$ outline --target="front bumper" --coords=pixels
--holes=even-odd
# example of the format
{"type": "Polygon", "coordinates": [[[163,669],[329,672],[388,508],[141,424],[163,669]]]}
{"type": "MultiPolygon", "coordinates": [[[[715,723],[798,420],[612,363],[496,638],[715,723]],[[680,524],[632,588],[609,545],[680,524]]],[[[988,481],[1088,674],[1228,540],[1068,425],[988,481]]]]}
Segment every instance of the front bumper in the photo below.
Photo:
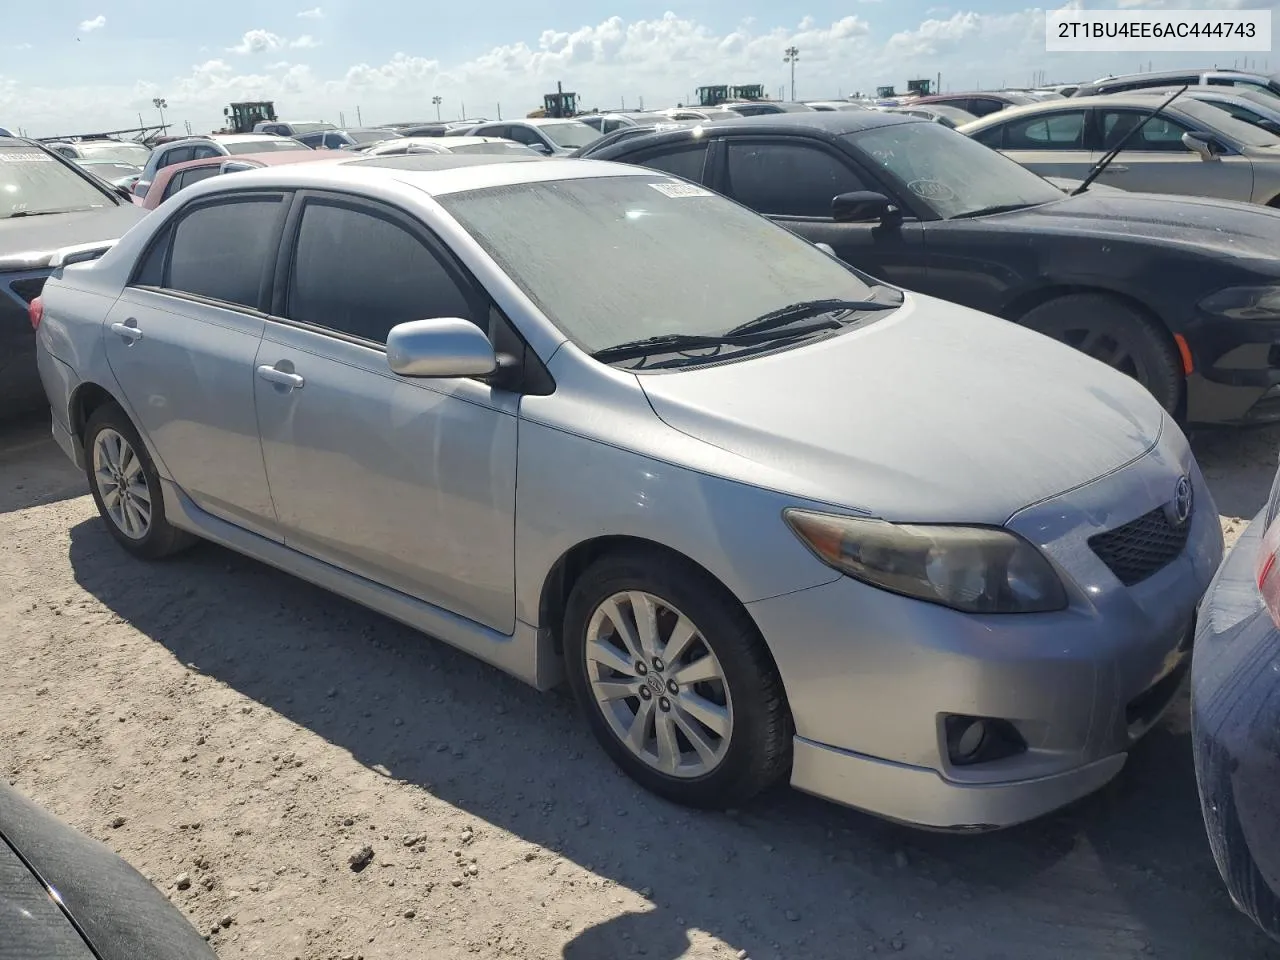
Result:
{"type": "Polygon", "coordinates": [[[942,829],[990,829],[1033,819],[1098,788],[1122,769],[1127,750],[1155,724],[1176,693],[1187,666],[1196,604],[1221,560],[1222,538],[1216,508],[1180,432],[1171,426],[1155,449],[1123,470],[1017,514],[1008,525],[1038,544],[1061,571],[1073,596],[1069,609],[1057,613],[1017,616],[973,616],[888,593],[848,579],[747,605],[772,651],[785,685],[797,732],[792,782],[797,788],[889,818],[942,829]],[[1197,503],[1184,550],[1164,568],[1133,587],[1124,587],[1087,546],[1088,535],[1128,522],[1152,509],[1152,498],[1166,496],[1183,473],[1191,475],[1197,503]],[[1027,748],[1003,759],[965,765],[951,762],[944,723],[949,715],[995,718],[1013,725],[1027,748]]]}
{"type": "Polygon", "coordinates": [[[1254,578],[1255,559],[1266,523],[1261,513],[1238,541],[1202,601],[1192,672],[1192,738],[1197,780],[1206,830],[1216,864],[1236,905],[1280,941],[1280,737],[1280,634],[1266,611],[1254,578]]]}
{"type": "Polygon", "coordinates": [[[1207,425],[1247,425],[1280,421],[1280,322],[1235,320],[1198,314],[1184,332],[1196,368],[1187,378],[1187,423],[1207,425]]]}

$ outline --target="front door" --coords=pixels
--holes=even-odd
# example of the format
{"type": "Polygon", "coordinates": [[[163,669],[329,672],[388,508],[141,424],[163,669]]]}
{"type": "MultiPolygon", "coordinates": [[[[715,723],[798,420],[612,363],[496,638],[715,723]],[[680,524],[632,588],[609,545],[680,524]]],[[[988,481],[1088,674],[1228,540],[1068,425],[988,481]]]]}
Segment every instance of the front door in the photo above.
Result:
{"type": "Polygon", "coordinates": [[[263,535],[276,536],[276,523],[261,454],[254,403],[253,363],[265,325],[259,310],[268,289],[286,206],[283,194],[243,193],[190,204],[152,244],[133,279],[109,313],[103,331],[106,355],[133,420],[151,441],[167,474],[202,510],[263,535]]]}
{"type": "MultiPolygon", "coordinates": [[[[1199,196],[1251,202],[1253,190],[1253,169],[1250,159],[1237,155],[1224,155],[1215,161],[1206,161],[1182,143],[1182,136],[1191,129],[1170,117],[1157,116],[1151,119],[1135,134],[1099,178],[1098,182],[1132,191],[1199,196]]],[[[1117,108],[1098,111],[1104,151],[1110,149],[1143,118],[1144,112],[1117,108]]]]}
{"type": "Polygon", "coordinates": [[[877,223],[837,223],[832,216],[832,200],[839,194],[858,191],[885,192],[885,188],[836,151],[821,142],[789,138],[738,137],[719,140],[720,155],[715,161],[715,178],[708,178],[709,185],[810,241],[830,244],[839,258],[871,276],[908,289],[919,289],[926,283],[921,223],[911,219],[888,228],[877,223]]]}
{"type": "Polygon", "coordinates": [[[489,303],[462,267],[425,228],[396,211],[355,199],[306,194],[287,235],[296,236],[288,285],[279,292],[253,367],[264,460],[286,543],[304,553],[508,634],[514,631],[514,529],[518,396],[470,379],[409,379],[390,372],[385,351],[386,333],[399,322],[435,317],[462,317],[489,326],[489,303]]]}

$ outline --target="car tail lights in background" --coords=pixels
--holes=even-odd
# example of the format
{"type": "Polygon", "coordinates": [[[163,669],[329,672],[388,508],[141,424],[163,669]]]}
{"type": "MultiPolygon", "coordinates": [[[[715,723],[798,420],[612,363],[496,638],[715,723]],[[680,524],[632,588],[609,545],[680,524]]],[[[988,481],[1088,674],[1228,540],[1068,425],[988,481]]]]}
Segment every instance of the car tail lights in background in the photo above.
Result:
{"type": "Polygon", "coordinates": [[[1280,547],[1280,518],[1276,518],[1268,527],[1260,546],[1256,562],[1256,581],[1266,607],[1273,622],[1280,628],[1280,562],[1277,562],[1277,551],[1280,547]]]}
{"type": "Polygon", "coordinates": [[[43,317],[43,304],[42,297],[37,296],[28,303],[28,314],[33,331],[38,329],[43,317]]]}

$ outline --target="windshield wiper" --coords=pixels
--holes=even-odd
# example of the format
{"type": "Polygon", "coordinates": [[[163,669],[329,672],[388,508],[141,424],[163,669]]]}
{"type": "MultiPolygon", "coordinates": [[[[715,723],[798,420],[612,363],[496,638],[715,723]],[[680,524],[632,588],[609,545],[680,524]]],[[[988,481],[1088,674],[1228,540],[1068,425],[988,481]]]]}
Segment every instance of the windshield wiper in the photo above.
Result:
{"type": "Polygon", "coordinates": [[[623,343],[596,351],[590,355],[595,359],[604,362],[639,358],[657,353],[678,352],[702,349],[712,349],[728,346],[751,346],[777,339],[789,338],[838,328],[841,324],[832,320],[778,332],[761,330],[713,335],[675,334],[660,335],[623,343]]]}
{"type": "Polygon", "coordinates": [[[1138,123],[1122,137],[1118,143],[1100,159],[1083,181],[1069,194],[1074,197],[1084,192],[1105,170],[1114,160],[1131,139],[1152,119],[1158,115],[1189,87],[1184,85],[1151,111],[1138,123]]]}
{"type": "Polygon", "coordinates": [[[827,314],[845,314],[857,311],[880,311],[897,309],[902,303],[901,297],[897,302],[889,303],[870,300],[854,300],[831,299],[798,302],[768,313],[730,329],[725,336],[733,337],[773,330],[798,321],[810,319],[827,314]]]}
{"type": "Polygon", "coordinates": [[[1010,203],[994,205],[952,215],[949,219],[971,218],[1025,209],[1039,204],[1023,202],[1021,203],[1010,203]]]}
{"type": "Polygon", "coordinates": [[[92,207],[76,207],[72,208],[30,211],[28,210],[16,211],[11,214],[5,219],[22,218],[46,215],[54,215],[93,209],[92,207]]]}

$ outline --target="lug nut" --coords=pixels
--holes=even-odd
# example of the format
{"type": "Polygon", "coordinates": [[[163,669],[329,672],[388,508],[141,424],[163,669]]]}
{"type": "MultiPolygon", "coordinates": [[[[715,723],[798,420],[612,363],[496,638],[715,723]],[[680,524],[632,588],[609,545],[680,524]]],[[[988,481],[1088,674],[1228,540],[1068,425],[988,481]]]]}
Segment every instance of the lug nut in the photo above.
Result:
{"type": "Polygon", "coordinates": [[[647,701],[652,698],[652,694],[650,690],[646,685],[639,688],[639,695],[641,699],[647,701]]]}
{"type": "Polygon", "coordinates": [[[661,673],[664,669],[664,664],[662,658],[655,657],[652,662],[654,671],[655,670],[661,673]]]}
{"type": "Polygon", "coordinates": [[[637,661],[635,665],[635,669],[638,675],[643,676],[647,674],[648,670],[646,664],[642,661],[637,661]]]}
{"type": "Polygon", "coordinates": [[[659,706],[662,711],[669,711],[670,707],[670,701],[664,696],[659,699],[659,706]]]}
{"type": "Polygon", "coordinates": [[[674,679],[669,679],[667,682],[667,690],[673,695],[678,695],[679,691],[679,687],[674,679]]]}

